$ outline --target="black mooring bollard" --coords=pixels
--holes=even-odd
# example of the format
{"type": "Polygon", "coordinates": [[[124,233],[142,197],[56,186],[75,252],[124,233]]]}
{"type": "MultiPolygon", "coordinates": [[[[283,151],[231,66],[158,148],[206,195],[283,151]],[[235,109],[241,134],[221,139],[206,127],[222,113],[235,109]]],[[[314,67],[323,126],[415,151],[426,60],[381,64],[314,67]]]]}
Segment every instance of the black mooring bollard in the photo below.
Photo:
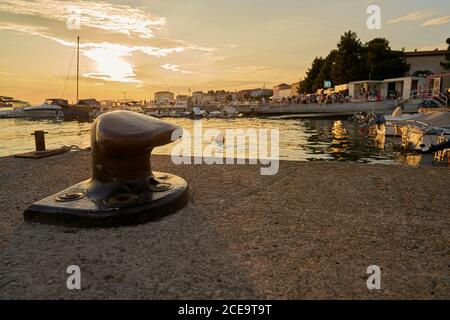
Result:
{"type": "Polygon", "coordinates": [[[172,142],[172,133],[179,127],[145,115],[127,111],[116,111],[100,115],[92,125],[91,137],[92,155],[92,178],[35,203],[27,208],[24,212],[24,219],[29,222],[34,222],[79,227],[110,227],[142,223],[147,221],[156,219],[179,210],[188,203],[188,188],[185,180],[172,174],[159,172],[152,172],[151,168],[150,157],[153,148],[172,142]]]}
{"type": "Polygon", "coordinates": [[[36,131],[30,135],[35,135],[35,147],[37,152],[41,152],[46,151],[45,138],[45,134],[49,132],[40,131],[36,131]]]}

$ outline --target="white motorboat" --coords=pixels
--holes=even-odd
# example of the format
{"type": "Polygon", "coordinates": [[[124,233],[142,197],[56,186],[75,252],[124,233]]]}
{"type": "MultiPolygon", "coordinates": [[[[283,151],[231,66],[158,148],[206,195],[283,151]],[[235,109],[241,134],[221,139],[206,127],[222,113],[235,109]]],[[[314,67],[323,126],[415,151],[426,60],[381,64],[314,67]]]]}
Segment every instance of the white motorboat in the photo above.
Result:
{"type": "Polygon", "coordinates": [[[52,104],[48,104],[46,101],[45,103],[39,106],[31,107],[27,107],[22,109],[23,115],[23,117],[36,119],[39,118],[39,119],[46,118],[63,118],[64,114],[61,107],[57,105],[52,104]]]}
{"type": "Polygon", "coordinates": [[[206,117],[209,118],[218,118],[222,116],[224,114],[220,111],[211,111],[207,113],[206,117]]]}
{"type": "Polygon", "coordinates": [[[200,107],[193,107],[192,112],[192,116],[194,119],[198,119],[203,117],[204,115],[205,117],[205,111],[200,109],[200,107]]]}
{"type": "Polygon", "coordinates": [[[426,123],[421,122],[417,121],[411,121],[406,125],[401,128],[402,134],[402,144],[404,148],[412,150],[416,150],[420,151],[431,147],[431,145],[435,145],[439,143],[442,139],[450,139],[450,127],[442,127],[432,126],[426,123]]]}
{"type": "Polygon", "coordinates": [[[171,117],[177,118],[186,117],[190,115],[190,112],[180,111],[172,110],[174,111],[170,111],[168,116],[171,117]]]}
{"type": "Polygon", "coordinates": [[[223,109],[224,117],[227,118],[233,118],[240,117],[240,115],[238,111],[235,107],[231,106],[228,106],[223,109]]]}
{"type": "Polygon", "coordinates": [[[159,118],[162,117],[164,117],[164,113],[163,113],[159,110],[153,110],[147,109],[145,112],[146,115],[159,118]]]}
{"type": "Polygon", "coordinates": [[[24,117],[24,114],[22,109],[18,109],[10,107],[2,107],[0,110],[0,118],[17,118],[24,117]]]}
{"type": "Polygon", "coordinates": [[[416,131],[420,132],[425,131],[427,135],[434,135],[430,133],[436,133],[440,134],[442,132],[450,129],[450,112],[433,110],[424,110],[418,113],[412,114],[403,114],[400,108],[398,108],[389,116],[384,116],[385,122],[376,125],[376,134],[381,135],[395,137],[402,137],[404,134],[404,127],[411,127],[408,131],[412,132],[416,131]]]}
{"type": "Polygon", "coordinates": [[[30,107],[30,103],[25,101],[17,100],[11,97],[0,96],[0,118],[17,118],[24,117],[25,115],[23,111],[23,108],[30,107]]]}

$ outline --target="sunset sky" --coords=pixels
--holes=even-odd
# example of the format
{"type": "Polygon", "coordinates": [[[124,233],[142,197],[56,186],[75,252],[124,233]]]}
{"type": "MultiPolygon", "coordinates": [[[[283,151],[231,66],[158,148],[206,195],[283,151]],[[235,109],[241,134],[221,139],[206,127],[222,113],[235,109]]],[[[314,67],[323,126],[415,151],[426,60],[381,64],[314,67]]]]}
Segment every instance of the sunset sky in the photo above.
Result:
{"type": "Polygon", "coordinates": [[[112,0],[106,1],[0,0],[0,95],[8,95],[37,104],[50,97],[63,97],[70,100],[75,99],[75,64],[74,47],[77,35],[81,36],[81,93],[80,98],[120,99],[126,91],[127,98],[152,100],[154,91],[171,90],[178,94],[187,94],[189,87],[192,91],[199,90],[224,89],[233,91],[245,88],[269,87],[282,82],[297,82],[304,74],[315,56],[324,56],[335,47],[340,35],[350,29],[357,32],[364,41],[381,36],[389,39],[393,48],[420,49],[445,48],[445,39],[450,37],[450,0],[380,0],[376,1],[358,0],[311,1],[289,0],[112,0]],[[368,30],[366,9],[371,3],[381,6],[382,30],[368,30]],[[80,17],[80,30],[76,28],[76,16],[80,17]]]}

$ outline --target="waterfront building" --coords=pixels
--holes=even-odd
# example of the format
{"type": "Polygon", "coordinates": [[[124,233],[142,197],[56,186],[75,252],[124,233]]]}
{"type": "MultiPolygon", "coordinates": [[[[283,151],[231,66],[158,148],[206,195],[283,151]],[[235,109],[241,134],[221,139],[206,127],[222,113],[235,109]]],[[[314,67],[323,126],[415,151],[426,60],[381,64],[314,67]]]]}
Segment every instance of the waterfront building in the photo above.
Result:
{"type": "Polygon", "coordinates": [[[222,104],[228,103],[226,102],[229,100],[231,100],[230,93],[230,92],[223,90],[219,90],[214,93],[214,102],[218,102],[222,104]]]}
{"type": "Polygon", "coordinates": [[[237,94],[237,98],[239,101],[243,101],[248,100],[251,98],[251,94],[252,90],[248,89],[244,89],[246,90],[240,90],[237,94]]]}
{"type": "Polygon", "coordinates": [[[176,101],[179,102],[185,102],[189,101],[189,96],[187,95],[177,95],[176,97],[176,101]]]}
{"type": "Polygon", "coordinates": [[[381,94],[383,99],[387,99],[391,98],[400,97],[404,100],[410,99],[413,93],[424,90],[426,85],[426,79],[422,77],[403,77],[401,78],[390,79],[386,79],[382,82],[384,83],[381,94]]]}
{"type": "Polygon", "coordinates": [[[174,101],[174,93],[173,93],[169,91],[158,91],[160,92],[155,92],[154,96],[154,100],[157,101],[174,101]]]}
{"type": "Polygon", "coordinates": [[[296,83],[291,84],[291,97],[297,97],[301,94],[299,94],[300,82],[296,82],[296,83]]]}
{"type": "Polygon", "coordinates": [[[261,88],[256,89],[250,90],[250,96],[254,98],[258,98],[266,96],[270,96],[273,95],[273,90],[269,89],[261,88]]]}
{"type": "Polygon", "coordinates": [[[273,90],[264,88],[258,88],[254,89],[248,89],[242,90],[237,93],[237,99],[241,101],[248,101],[254,99],[258,99],[262,97],[269,97],[273,95],[273,90]]]}
{"type": "Polygon", "coordinates": [[[351,82],[348,84],[349,96],[351,97],[351,101],[357,102],[366,101],[379,101],[389,99],[395,99],[400,98],[404,100],[408,100],[416,93],[424,90],[426,86],[426,79],[423,77],[404,77],[400,78],[397,78],[381,80],[370,80],[351,82]]]}
{"type": "Polygon", "coordinates": [[[279,100],[286,99],[290,97],[291,97],[291,85],[285,84],[287,83],[283,83],[273,87],[273,99],[275,100],[279,100]]]}
{"type": "Polygon", "coordinates": [[[445,72],[440,63],[445,61],[445,54],[449,52],[448,50],[438,50],[438,49],[431,51],[419,51],[417,50],[409,52],[405,52],[406,60],[411,67],[408,75],[412,75],[418,71],[429,71],[433,74],[437,74],[445,72]]]}
{"type": "Polygon", "coordinates": [[[209,90],[207,94],[203,95],[201,102],[201,105],[207,105],[211,104],[216,101],[215,99],[215,95],[213,90],[209,90]]]}
{"type": "Polygon", "coordinates": [[[206,94],[201,91],[196,91],[192,93],[192,103],[195,105],[201,105],[202,103],[203,98],[205,95],[206,94]]]}
{"type": "Polygon", "coordinates": [[[441,93],[443,95],[447,96],[447,100],[449,98],[450,86],[450,73],[446,72],[448,73],[443,73],[431,75],[426,78],[426,84],[425,86],[426,90],[430,90],[432,91],[441,93]]]}
{"type": "Polygon", "coordinates": [[[377,100],[381,100],[381,96],[380,94],[382,90],[383,86],[383,81],[373,80],[366,80],[362,81],[349,82],[349,94],[351,102],[365,102],[372,99],[376,101],[377,100]]]}

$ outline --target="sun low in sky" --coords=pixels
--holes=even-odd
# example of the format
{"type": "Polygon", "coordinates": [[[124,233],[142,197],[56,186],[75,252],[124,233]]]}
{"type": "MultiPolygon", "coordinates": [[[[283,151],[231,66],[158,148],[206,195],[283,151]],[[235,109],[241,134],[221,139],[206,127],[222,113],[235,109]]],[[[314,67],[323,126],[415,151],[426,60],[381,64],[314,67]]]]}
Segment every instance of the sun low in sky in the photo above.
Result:
{"type": "Polygon", "coordinates": [[[76,56],[75,49],[77,36],[81,37],[80,52],[81,98],[120,99],[125,93],[128,98],[151,100],[155,91],[170,90],[178,94],[187,94],[189,90],[236,90],[296,82],[304,75],[314,57],[326,55],[337,43],[341,34],[349,30],[356,31],[364,42],[376,37],[386,37],[394,49],[424,49],[445,48],[445,39],[450,36],[450,2],[446,0],[417,1],[413,0],[380,1],[348,0],[333,1],[263,0],[141,0],[115,1],[0,0],[0,95],[11,96],[37,104],[50,97],[61,97],[73,101],[75,97],[76,56]],[[374,4],[381,8],[381,30],[367,29],[367,7],[374,4]]]}

